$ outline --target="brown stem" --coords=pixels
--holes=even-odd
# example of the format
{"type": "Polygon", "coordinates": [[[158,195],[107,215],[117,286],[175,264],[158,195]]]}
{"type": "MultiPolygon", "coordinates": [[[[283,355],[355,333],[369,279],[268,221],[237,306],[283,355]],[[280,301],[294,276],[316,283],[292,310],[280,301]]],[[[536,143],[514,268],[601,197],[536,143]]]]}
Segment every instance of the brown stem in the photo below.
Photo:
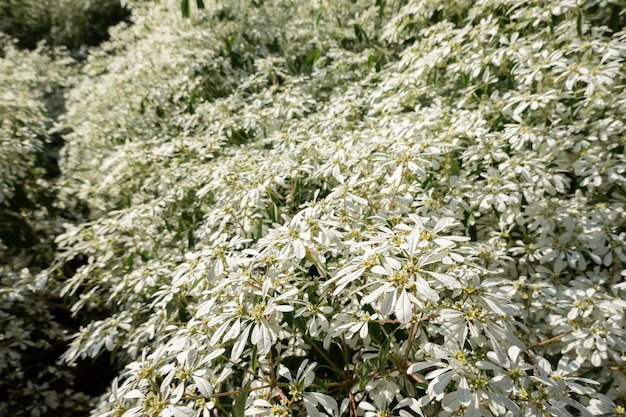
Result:
{"type": "Polygon", "coordinates": [[[534,348],[546,345],[553,342],[559,340],[571,332],[569,330],[568,332],[564,332],[560,334],[549,339],[543,341],[537,344],[530,347],[530,348],[534,348]]]}
{"type": "Polygon", "coordinates": [[[421,378],[414,374],[409,374],[409,376],[417,382],[420,383],[425,383],[425,381],[421,378]]]}
{"type": "Polygon", "coordinates": [[[271,349],[268,353],[269,366],[270,374],[270,383],[273,389],[277,389],[276,390],[281,398],[284,402],[286,405],[289,401],[289,400],[282,390],[278,385],[274,371],[274,364],[273,357],[271,349]]]}
{"type": "Polygon", "coordinates": [[[402,174],[397,186],[395,188],[394,193],[388,207],[388,210],[390,210],[394,207],[393,206],[395,203],[399,189],[402,183],[402,181],[405,175],[405,171],[403,167],[403,169],[402,174]]]}
{"type": "MultiPolygon", "coordinates": [[[[244,388],[236,390],[217,393],[211,394],[210,398],[215,398],[228,396],[240,394],[246,392],[250,392],[270,388],[272,387],[269,385],[262,386],[250,388],[244,388]]],[[[192,400],[201,398],[205,397],[197,396],[185,396],[181,398],[183,399],[192,400]]]]}
{"type": "Polygon", "coordinates": [[[256,373],[236,363],[229,358],[224,355],[220,355],[220,357],[233,365],[239,369],[244,372],[246,372],[252,375],[258,379],[262,379],[263,378],[256,373]]]}
{"type": "Polygon", "coordinates": [[[355,399],[353,394],[349,389],[349,395],[351,407],[351,413],[354,417],[358,417],[358,413],[356,404],[355,399]]]}

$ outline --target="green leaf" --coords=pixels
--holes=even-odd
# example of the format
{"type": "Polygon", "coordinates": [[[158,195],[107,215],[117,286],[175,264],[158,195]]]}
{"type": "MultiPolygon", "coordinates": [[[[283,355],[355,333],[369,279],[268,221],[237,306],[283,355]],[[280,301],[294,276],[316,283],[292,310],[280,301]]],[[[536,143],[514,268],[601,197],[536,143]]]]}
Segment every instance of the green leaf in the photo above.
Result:
{"type": "Polygon", "coordinates": [[[110,365],[114,365],[118,349],[116,346],[115,349],[112,350],[109,357],[109,363],[110,365]]]}
{"type": "Polygon", "coordinates": [[[163,220],[166,228],[168,232],[171,232],[173,230],[172,226],[168,220],[166,219],[168,218],[163,217],[163,220]]]}
{"type": "Polygon", "coordinates": [[[612,378],[604,384],[602,386],[598,391],[599,393],[604,394],[606,395],[612,386],[615,380],[615,378],[612,378]]]}
{"type": "Polygon", "coordinates": [[[583,16],[582,11],[579,11],[577,16],[577,20],[576,25],[578,36],[581,37],[583,36],[583,16]]]}
{"type": "Polygon", "coordinates": [[[323,391],[328,391],[328,389],[329,389],[324,380],[323,380],[319,378],[315,378],[313,384],[311,384],[318,387],[323,391]]]}
{"type": "Polygon", "coordinates": [[[134,266],[134,254],[130,254],[127,258],[123,260],[122,264],[125,271],[128,272],[132,271],[134,266]]]}
{"type": "Polygon", "coordinates": [[[198,9],[205,9],[205,6],[203,0],[196,0],[196,4],[198,9]]]}
{"type": "Polygon", "coordinates": [[[257,367],[258,363],[258,350],[257,346],[253,346],[252,351],[252,355],[250,363],[251,368],[253,372],[256,372],[257,367]]]}
{"type": "Polygon", "coordinates": [[[390,348],[391,341],[394,339],[393,334],[396,332],[394,331],[386,337],[381,347],[379,352],[378,363],[379,370],[384,370],[387,364],[388,355],[390,348]]]}
{"type": "Polygon", "coordinates": [[[383,335],[381,329],[380,323],[373,321],[369,323],[369,334],[373,341],[377,342],[375,343],[380,343],[383,337],[383,335]]]}
{"type": "Polygon", "coordinates": [[[384,10],[386,6],[387,3],[386,0],[376,0],[376,4],[375,4],[379,9],[378,14],[378,18],[381,19],[383,18],[384,14],[384,10]]]}
{"type": "Polygon", "coordinates": [[[189,18],[190,14],[190,4],[189,0],[181,0],[181,13],[184,19],[185,18],[189,18]]]}
{"type": "Polygon", "coordinates": [[[193,229],[189,229],[187,235],[188,240],[188,244],[190,248],[195,246],[196,241],[193,229]]]}
{"type": "Polygon", "coordinates": [[[369,39],[366,32],[365,31],[360,25],[356,24],[355,23],[353,27],[355,34],[355,35],[359,42],[363,42],[364,40],[368,43],[369,43],[369,39]]]}
{"type": "Polygon", "coordinates": [[[320,56],[320,51],[317,49],[315,49],[308,54],[306,59],[307,63],[313,64],[320,56]]]}
{"type": "Polygon", "coordinates": [[[249,392],[250,383],[248,383],[243,390],[236,398],[233,412],[235,417],[244,417],[245,407],[246,402],[249,395],[250,391],[249,392]]]}
{"type": "Polygon", "coordinates": [[[293,312],[287,312],[283,313],[283,321],[289,326],[293,326],[294,324],[294,317],[293,312]]]}
{"type": "Polygon", "coordinates": [[[373,367],[372,363],[367,361],[361,369],[361,373],[359,383],[359,391],[363,391],[367,382],[368,382],[370,374],[370,372],[373,367]]]}

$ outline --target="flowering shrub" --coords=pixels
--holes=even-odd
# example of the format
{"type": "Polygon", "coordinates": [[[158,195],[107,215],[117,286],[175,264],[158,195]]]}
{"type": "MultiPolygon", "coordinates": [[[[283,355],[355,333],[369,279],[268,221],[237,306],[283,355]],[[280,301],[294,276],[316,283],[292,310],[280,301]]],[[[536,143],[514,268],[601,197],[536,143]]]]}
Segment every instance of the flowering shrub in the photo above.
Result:
{"type": "Polygon", "coordinates": [[[56,363],[58,356],[63,352],[67,342],[66,333],[55,317],[50,299],[58,298],[58,286],[37,274],[54,259],[53,239],[62,229],[54,202],[52,183],[53,138],[49,132],[55,107],[55,95],[67,72],[66,61],[46,57],[38,51],[30,53],[19,51],[5,36],[0,36],[0,135],[0,416],[36,416],[57,414],[67,416],[84,415],[88,402],[87,395],[73,390],[74,368],[56,363]]]}
{"type": "Polygon", "coordinates": [[[625,85],[626,31],[619,1],[375,1],[214,1],[182,18],[178,0],[153,3],[130,1],[132,25],[116,27],[111,40],[92,53],[69,95],[63,126],[72,127],[61,163],[60,202],[76,196],[89,205],[91,218],[67,227],[56,239],[60,249],[49,279],[65,264],[84,258],[82,266],[64,280],[63,295],[76,297],[75,313],[103,305],[112,315],[89,323],[74,337],[63,358],[69,362],[111,351],[127,365],[92,414],[96,416],[394,416],[528,416],[619,415],[624,413],[625,291],[626,236],[625,85]]]}

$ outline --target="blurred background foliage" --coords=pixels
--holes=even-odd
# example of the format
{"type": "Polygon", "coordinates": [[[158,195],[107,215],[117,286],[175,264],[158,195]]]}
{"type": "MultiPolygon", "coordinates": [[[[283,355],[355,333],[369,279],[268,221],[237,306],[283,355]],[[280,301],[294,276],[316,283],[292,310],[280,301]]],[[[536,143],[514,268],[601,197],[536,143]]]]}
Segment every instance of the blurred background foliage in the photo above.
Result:
{"type": "MultiPolygon", "coordinates": [[[[69,300],[59,298],[55,282],[39,279],[37,275],[51,264],[55,250],[54,237],[61,231],[63,222],[76,220],[81,211],[80,206],[59,206],[54,183],[59,174],[58,151],[64,145],[63,130],[54,130],[55,121],[65,110],[64,92],[70,85],[80,59],[86,56],[88,49],[109,38],[108,27],[129,18],[130,14],[117,0],[0,0],[0,370],[0,416],[35,416],[48,415],[83,416],[88,414],[92,396],[100,394],[109,382],[108,374],[115,371],[108,357],[71,366],[59,364],[58,358],[66,349],[68,336],[76,332],[82,323],[82,316],[72,317],[69,300]]],[[[65,265],[63,273],[68,276],[79,261],[65,265]]]]}
{"type": "Polygon", "coordinates": [[[108,28],[113,24],[129,18],[130,12],[117,0],[0,0],[0,30],[18,41],[18,45],[23,48],[34,49],[40,41],[45,40],[49,47],[64,46],[73,51],[77,51],[87,46],[95,46],[108,38],[108,28]]]}

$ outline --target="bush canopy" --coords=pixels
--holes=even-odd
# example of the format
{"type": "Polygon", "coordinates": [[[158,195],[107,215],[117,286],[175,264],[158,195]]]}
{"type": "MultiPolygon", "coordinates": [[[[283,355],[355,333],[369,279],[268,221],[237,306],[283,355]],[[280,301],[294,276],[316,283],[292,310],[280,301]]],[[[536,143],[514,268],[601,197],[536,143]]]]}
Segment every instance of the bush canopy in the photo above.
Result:
{"type": "MultiPolygon", "coordinates": [[[[623,0],[447,0],[207,0],[195,2],[127,0],[131,20],[110,29],[110,39],[91,51],[85,61],[68,69],[64,111],[53,127],[66,141],[58,160],[60,175],[53,180],[55,220],[49,228],[49,263],[33,273],[18,261],[24,252],[15,252],[16,291],[30,285],[70,307],[81,328],[72,335],[57,367],[105,355],[121,368],[107,392],[93,401],[92,417],[291,416],[465,416],[597,416],[626,414],[626,156],[626,5],[623,0]]],[[[27,98],[15,101],[26,115],[19,128],[1,126],[12,147],[0,149],[0,204],[19,189],[46,132],[27,98]]],[[[0,355],[21,351],[4,329],[0,355]]],[[[3,97],[11,90],[0,81],[3,97]]]]}

